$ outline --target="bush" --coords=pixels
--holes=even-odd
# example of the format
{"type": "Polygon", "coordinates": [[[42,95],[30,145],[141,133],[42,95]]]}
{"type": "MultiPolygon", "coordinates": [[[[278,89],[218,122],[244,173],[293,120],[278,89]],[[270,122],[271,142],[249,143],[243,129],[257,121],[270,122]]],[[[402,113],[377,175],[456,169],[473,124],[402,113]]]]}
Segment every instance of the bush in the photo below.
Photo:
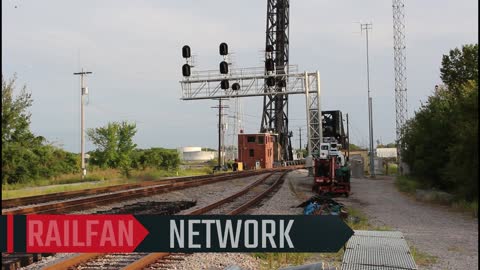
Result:
{"type": "MultiPolygon", "coordinates": [[[[457,49],[452,50],[449,55],[444,55],[442,61],[441,76],[445,85],[436,86],[434,95],[430,96],[427,101],[403,127],[401,144],[403,160],[409,165],[413,178],[419,185],[429,188],[434,188],[454,194],[459,197],[468,201],[478,201],[478,71],[477,67],[478,61],[478,45],[464,45],[461,50],[457,49]]],[[[399,185],[404,189],[409,190],[413,187],[413,183],[400,180],[399,185]]]]}
{"type": "Polygon", "coordinates": [[[410,194],[414,194],[419,187],[420,189],[420,185],[418,180],[414,180],[408,177],[404,176],[400,176],[396,178],[395,184],[400,191],[405,192],[410,194]]]}

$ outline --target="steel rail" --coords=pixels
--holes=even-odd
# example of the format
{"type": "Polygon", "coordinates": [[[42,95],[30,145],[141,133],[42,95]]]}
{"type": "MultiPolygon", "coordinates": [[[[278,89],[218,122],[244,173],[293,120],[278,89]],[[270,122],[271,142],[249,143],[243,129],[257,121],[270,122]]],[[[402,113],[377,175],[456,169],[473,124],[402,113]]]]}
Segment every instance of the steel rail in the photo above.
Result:
{"type": "MultiPolygon", "coordinates": [[[[184,213],[183,215],[199,215],[204,214],[224,204],[226,204],[247,193],[254,188],[264,182],[276,172],[284,171],[276,181],[268,188],[250,200],[238,207],[226,213],[228,215],[237,215],[244,212],[263,199],[277,187],[279,186],[286,174],[294,169],[297,169],[304,166],[294,166],[292,167],[288,167],[276,170],[258,180],[232,195],[213,203],[198,209],[184,213]]],[[[141,258],[122,268],[122,270],[131,270],[142,269],[168,256],[173,253],[157,252],[159,253],[151,253],[141,258]]],[[[106,254],[96,254],[81,254],[75,257],[63,261],[58,264],[52,265],[42,269],[50,270],[57,269],[66,269],[87,261],[106,254]]]]}
{"type": "MultiPolygon", "coordinates": [[[[183,215],[201,215],[206,213],[243,195],[257,186],[264,182],[275,173],[271,173],[264,177],[249,185],[240,191],[219,201],[213,203],[199,209],[188,212],[183,215]]],[[[228,212],[227,215],[237,215],[243,213],[267,196],[270,193],[280,184],[287,173],[292,170],[287,170],[268,188],[252,199],[243,204],[235,209],[228,212]]],[[[122,270],[134,270],[141,269],[145,268],[159,260],[160,260],[172,253],[152,253],[142,258],[123,268],[122,270]]]]}
{"type": "Polygon", "coordinates": [[[94,197],[71,199],[71,200],[48,203],[40,205],[35,205],[28,207],[10,210],[2,210],[2,215],[37,214],[66,213],[77,210],[82,210],[92,208],[109,203],[126,200],[133,198],[138,198],[139,195],[146,196],[163,193],[186,188],[209,184],[217,182],[266,173],[266,171],[254,171],[247,174],[237,175],[231,175],[208,178],[198,180],[194,179],[185,181],[179,181],[171,183],[159,183],[154,186],[150,186],[133,189],[125,190],[107,194],[101,194],[94,197]]]}
{"type": "Polygon", "coordinates": [[[102,187],[87,189],[46,194],[8,199],[2,200],[2,209],[16,207],[26,205],[43,203],[56,200],[63,200],[72,198],[98,194],[118,191],[128,189],[138,188],[155,185],[197,179],[235,175],[241,176],[250,173],[249,171],[244,171],[240,172],[232,172],[214,176],[210,175],[191,176],[174,178],[172,179],[162,179],[145,181],[140,183],[122,184],[105,187],[102,187]]]}

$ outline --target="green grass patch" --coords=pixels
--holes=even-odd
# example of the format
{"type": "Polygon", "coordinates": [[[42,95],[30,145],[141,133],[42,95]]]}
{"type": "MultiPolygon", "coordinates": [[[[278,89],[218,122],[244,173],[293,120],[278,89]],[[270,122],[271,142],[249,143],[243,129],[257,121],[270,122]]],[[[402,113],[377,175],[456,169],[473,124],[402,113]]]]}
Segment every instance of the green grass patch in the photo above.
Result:
{"type": "Polygon", "coordinates": [[[79,174],[69,174],[50,179],[41,179],[24,183],[8,184],[2,185],[2,198],[7,199],[30,196],[61,192],[78,190],[102,187],[139,182],[149,180],[157,180],[168,177],[173,177],[192,176],[210,174],[212,171],[211,167],[198,168],[181,170],[174,170],[170,171],[148,168],[144,170],[133,170],[129,179],[121,175],[120,170],[108,169],[94,169],[90,170],[86,178],[82,180],[79,174]]]}
{"type": "Polygon", "coordinates": [[[416,190],[422,187],[421,186],[416,180],[415,180],[406,176],[398,176],[396,179],[395,184],[398,189],[403,192],[405,192],[412,195],[415,195],[416,190]]]}
{"type": "Polygon", "coordinates": [[[23,189],[31,187],[40,187],[54,185],[62,185],[75,183],[82,182],[93,182],[102,180],[102,178],[97,176],[89,176],[83,179],[78,175],[77,176],[67,177],[59,179],[39,179],[21,183],[6,184],[2,184],[2,191],[7,190],[16,190],[23,189]]]}
{"type": "Polygon", "coordinates": [[[203,168],[193,168],[187,169],[171,170],[169,171],[165,170],[148,168],[144,170],[140,170],[132,171],[131,178],[140,178],[144,180],[154,180],[163,178],[168,177],[174,177],[193,176],[204,175],[213,173],[211,167],[205,167],[203,168]]]}
{"type": "Polygon", "coordinates": [[[464,200],[453,201],[452,206],[453,208],[462,212],[468,213],[469,214],[474,217],[478,218],[478,201],[469,202],[464,200]]]}
{"type": "Polygon", "coordinates": [[[424,267],[434,264],[437,262],[437,257],[435,256],[430,255],[426,253],[419,251],[416,247],[412,246],[410,247],[410,251],[414,260],[417,265],[417,266],[424,267]]]}
{"type": "Polygon", "coordinates": [[[141,181],[137,179],[115,179],[113,180],[105,180],[92,182],[88,182],[76,184],[72,185],[73,184],[56,185],[52,186],[36,187],[38,188],[33,187],[21,189],[9,190],[2,190],[2,199],[8,199],[46,194],[87,189],[103,187],[132,183],[141,181]]]}
{"type": "Polygon", "coordinates": [[[55,177],[48,179],[40,179],[32,180],[27,182],[8,184],[2,184],[2,191],[9,190],[14,190],[23,189],[31,187],[40,187],[54,185],[63,185],[84,182],[92,182],[106,180],[114,179],[118,179],[122,178],[122,177],[119,171],[114,169],[104,169],[92,168],[88,173],[86,179],[81,179],[80,173],[74,174],[66,174],[55,177]]]}
{"type": "Polygon", "coordinates": [[[388,163],[388,174],[386,175],[397,175],[398,173],[398,165],[395,163],[388,163]]]}
{"type": "Polygon", "coordinates": [[[478,200],[471,201],[467,201],[461,198],[453,196],[452,195],[453,199],[446,199],[445,196],[441,196],[441,191],[430,190],[427,186],[419,183],[416,179],[406,176],[397,176],[395,183],[396,187],[402,192],[404,192],[412,196],[416,196],[417,189],[425,189],[430,193],[420,198],[419,200],[431,203],[437,204],[446,205],[450,207],[455,210],[466,213],[474,217],[478,218],[478,200]]]}
{"type": "Polygon", "coordinates": [[[366,215],[358,209],[352,207],[348,207],[347,209],[348,213],[348,217],[346,221],[347,225],[353,230],[369,230],[386,231],[393,230],[388,226],[375,226],[370,223],[366,215]]]}
{"type": "Polygon", "coordinates": [[[270,270],[277,269],[283,267],[289,266],[300,265],[304,264],[309,255],[308,253],[254,253],[251,255],[262,260],[261,269],[266,270],[270,270]]]}

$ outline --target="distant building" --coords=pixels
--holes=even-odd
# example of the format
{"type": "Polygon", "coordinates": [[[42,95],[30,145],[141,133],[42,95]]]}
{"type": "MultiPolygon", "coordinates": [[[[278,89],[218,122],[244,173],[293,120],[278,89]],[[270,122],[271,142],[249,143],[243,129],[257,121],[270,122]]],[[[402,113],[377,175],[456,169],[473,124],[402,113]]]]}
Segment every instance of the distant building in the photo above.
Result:
{"type": "Polygon", "coordinates": [[[238,145],[239,161],[243,163],[244,168],[248,169],[263,168],[272,168],[274,159],[274,142],[275,138],[272,134],[268,133],[248,134],[242,134],[242,133],[238,135],[238,145]]]}
{"type": "Polygon", "coordinates": [[[377,148],[376,151],[376,155],[377,157],[386,158],[396,158],[397,156],[397,149],[395,148],[377,148]]]}
{"type": "Polygon", "coordinates": [[[188,146],[186,147],[181,147],[177,148],[177,153],[178,151],[181,160],[186,161],[208,161],[216,158],[218,154],[217,153],[216,151],[202,151],[202,147],[196,147],[188,146]]]}

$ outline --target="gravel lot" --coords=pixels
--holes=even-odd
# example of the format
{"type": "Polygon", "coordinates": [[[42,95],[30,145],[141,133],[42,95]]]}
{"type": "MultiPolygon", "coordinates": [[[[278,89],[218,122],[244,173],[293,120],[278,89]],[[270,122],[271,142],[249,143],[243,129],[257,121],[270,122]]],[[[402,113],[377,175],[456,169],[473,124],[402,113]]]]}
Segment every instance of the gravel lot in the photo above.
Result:
{"type": "MultiPolygon", "coordinates": [[[[446,207],[418,202],[399,192],[395,187],[393,178],[372,180],[368,179],[352,179],[352,192],[349,198],[340,197],[335,200],[343,203],[347,206],[355,207],[367,215],[371,224],[375,226],[387,226],[404,234],[410,246],[412,245],[420,251],[437,257],[437,263],[423,268],[431,270],[458,269],[478,269],[478,220],[461,213],[456,212],[446,207]]],[[[298,170],[290,174],[298,174],[293,186],[296,196],[303,201],[313,195],[311,191],[311,178],[307,177],[307,170],[298,170]]]]}
{"type": "Polygon", "coordinates": [[[398,192],[394,185],[394,180],[390,178],[373,180],[365,179],[352,179],[352,193],[349,199],[344,200],[344,204],[354,206],[366,214],[373,225],[381,226],[386,225],[403,233],[410,245],[414,246],[420,251],[437,257],[437,263],[423,269],[478,269],[478,220],[444,207],[418,202],[398,192]]]}
{"type": "MultiPolygon", "coordinates": [[[[348,198],[339,198],[338,200],[345,204],[359,209],[366,214],[373,225],[380,226],[388,226],[403,233],[410,245],[414,246],[420,251],[437,257],[437,263],[422,269],[478,269],[478,220],[444,207],[418,202],[402,194],[396,190],[392,179],[379,179],[375,180],[363,179],[352,179],[352,195],[348,198]]],[[[311,178],[307,176],[307,170],[297,170],[288,174],[284,183],[277,193],[257,209],[253,210],[248,214],[301,214],[303,209],[294,207],[315,194],[311,190],[311,178]]],[[[186,266],[190,263],[199,263],[204,266],[207,261],[217,261],[220,254],[201,254],[196,257],[188,258],[185,262],[186,266]]],[[[230,254],[228,262],[239,265],[244,259],[251,263],[256,262],[245,254],[230,254]]],[[[211,264],[212,269],[218,269],[211,264]]]]}

